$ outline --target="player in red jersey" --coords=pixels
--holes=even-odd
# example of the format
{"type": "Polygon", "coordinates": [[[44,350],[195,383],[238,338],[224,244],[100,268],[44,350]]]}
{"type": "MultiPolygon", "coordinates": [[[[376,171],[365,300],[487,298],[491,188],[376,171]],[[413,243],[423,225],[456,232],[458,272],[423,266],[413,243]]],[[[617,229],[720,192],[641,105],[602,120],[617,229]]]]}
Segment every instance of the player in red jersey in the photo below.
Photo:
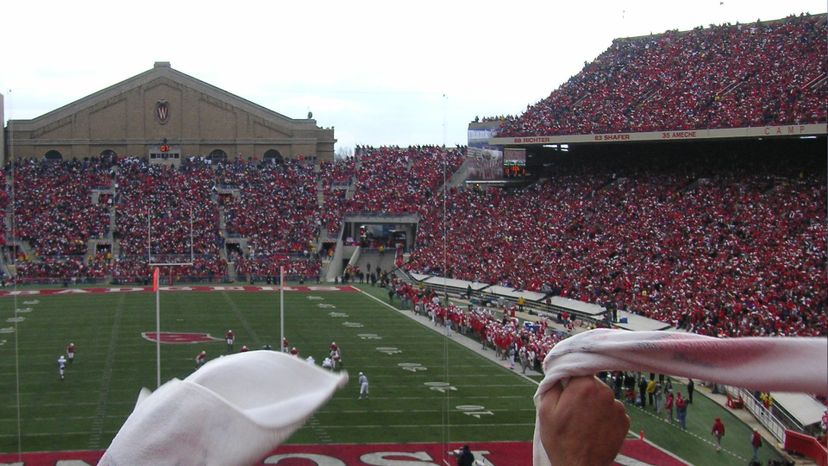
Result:
{"type": "Polygon", "coordinates": [[[204,365],[206,361],[206,351],[202,350],[195,358],[195,362],[196,368],[197,369],[204,365]]]}
{"type": "Polygon", "coordinates": [[[74,343],[70,342],[67,346],[66,349],[66,354],[68,363],[72,363],[74,359],[75,353],[76,348],[74,343]]]}
{"type": "Polygon", "coordinates": [[[342,361],[341,356],[341,349],[337,346],[336,342],[332,342],[330,346],[330,356],[332,365],[332,369],[336,369],[340,366],[342,361]]]}
{"type": "Polygon", "coordinates": [[[225,334],[225,339],[227,346],[227,354],[232,353],[233,349],[233,346],[235,338],[233,331],[229,328],[225,334]]]}
{"type": "Polygon", "coordinates": [[[240,350],[240,354],[241,353],[249,351],[248,347],[245,345],[243,345],[240,350]]]}

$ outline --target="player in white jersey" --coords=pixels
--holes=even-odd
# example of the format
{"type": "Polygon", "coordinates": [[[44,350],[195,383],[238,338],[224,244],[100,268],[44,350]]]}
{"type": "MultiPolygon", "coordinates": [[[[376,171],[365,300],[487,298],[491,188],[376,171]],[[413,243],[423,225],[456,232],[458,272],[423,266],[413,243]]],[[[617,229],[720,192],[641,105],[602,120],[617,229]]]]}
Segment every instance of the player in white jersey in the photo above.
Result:
{"type": "Polygon", "coordinates": [[[63,381],[65,376],[66,358],[62,354],[58,357],[57,361],[59,376],[60,380],[63,381]]]}
{"type": "Polygon", "coordinates": [[[369,384],[367,376],[363,372],[359,372],[358,382],[360,386],[360,392],[359,399],[367,399],[369,391],[369,384]]]}

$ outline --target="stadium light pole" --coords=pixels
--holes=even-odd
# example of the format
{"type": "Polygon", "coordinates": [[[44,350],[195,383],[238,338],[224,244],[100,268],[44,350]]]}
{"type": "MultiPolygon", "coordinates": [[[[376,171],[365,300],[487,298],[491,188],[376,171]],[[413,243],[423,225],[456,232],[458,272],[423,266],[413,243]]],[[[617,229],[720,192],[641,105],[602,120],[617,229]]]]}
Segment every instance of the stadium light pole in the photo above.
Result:
{"type": "MultiPolygon", "coordinates": [[[[17,247],[14,247],[12,257],[12,263],[15,269],[13,305],[14,335],[15,371],[16,411],[18,454],[18,460],[21,460],[22,450],[22,419],[20,389],[20,374],[18,324],[17,318],[18,298],[17,292],[19,274],[17,268],[17,247]]],[[[9,152],[8,157],[11,163],[11,174],[12,181],[11,185],[10,202],[12,210],[11,223],[11,237],[14,242],[15,238],[15,204],[16,200],[15,193],[15,179],[14,140],[15,138],[13,125],[13,121],[10,117],[8,118],[9,124],[9,152]]],[[[9,108],[12,108],[12,89],[8,89],[9,103],[9,108]]]]}
{"type": "Polygon", "coordinates": [[[156,298],[156,361],[157,389],[160,388],[161,382],[161,373],[160,350],[160,303],[159,268],[155,266],[153,273],[153,286],[155,290],[156,298]]]}
{"type": "MultiPolygon", "coordinates": [[[[448,340],[451,322],[448,311],[449,307],[448,289],[447,285],[448,275],[448,266],[447,243],[448,230],[447,219],[447,196],[448,192],[446,136],[446,118],[447,96],[444,92],[442,95],[443,111],[443,123],[442,128],[443,132],[442,157],[443,191],[443,203],[442,207],[443,225],[443,281],[444,303],[446,309],[444,325],[445,325],[445,335],[443,349],[445,373],[445,382],[449,383],[450,379],[449,358],[449,344],[448,340]]],[[[444,445],[447,445],[451,437],[450,412],[450,399],[451,395],[450,390],[446,390],[442,413],[443,417],[444,434],[443,441],[444,445]]],[[[443,461],[446,462],[445,456],[443,461]]]]}
{"type": "Polygon", "coordinates": [[[280,268],[280,331],[279,352],[285,352],[284,343],[285,334],[284,329],[284,268],[283,264],[280,268]]]}

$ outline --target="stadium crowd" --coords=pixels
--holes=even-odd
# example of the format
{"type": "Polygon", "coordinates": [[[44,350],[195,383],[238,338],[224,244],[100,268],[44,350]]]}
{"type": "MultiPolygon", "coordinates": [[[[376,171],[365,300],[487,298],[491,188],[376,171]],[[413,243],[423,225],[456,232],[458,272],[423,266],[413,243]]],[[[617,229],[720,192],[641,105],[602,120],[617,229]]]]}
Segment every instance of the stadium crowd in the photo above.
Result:
{"type": "Polygon", "coordinates": [[[498,136],[557,135],[615,133],[803,124],[827,121],[825,102],[828,92],[825,82],[828,71],[824,58],[828,52],[824,38],[828,32],[824,14],[795,16],[776,21],[697,28],[686,32],[669,31],[663,34],[615,40],[607,50],[545,99],[529,107],[520,117],[505,119],[498,132],[498,136]]]}
{"type": "Polygon", "coordinates": [[[236,263],[237,273],[246,277],[279,276],[279,266],[285,266],[287,275],[318,276],[319,263],[309,258],[315,251],[320,223],[315,173],[312,166],[295,160],[287,160],[277,163],[238,160],[219,164],[217,171],[225,184],[238,187],[239,198],[227,197],[224,203],[227,235],[248,238],[249,254],[240,254],[236,263]]]}
{"type": "Polygon", "coordinates": [[[130,281],[143,279],[149,275],[149,268],[138,265],[135,259],[149,254],[150,263],[194,263],[180,270],[175,273],[203,278],[225,275],[224,265],[219,256],[219,246],[223,246],[219,232],[218,207],[212,199],[215,176],[211,166],[202,158],[186,159],[178,169],[168,166],[148,164],[144,158],[125,158],[120,160],[118,166],[115,205],[116,224],[121,254],[129,260],[113,262],[113,275],[130,281]]]}
{"type": "MultiPolygon", "coordinates": [[[[828,287],[819,278],[825,269],[825,213],[826,185],[824,169],[797,165],[792,158],[785,169],[772,156],[763,161],[758,157],[740,159],[740,169],[725,168],[736,159],[724,157],[718,161],[693,159],[660,161],[656,158],[626,159],[626,168],[615,166],[609,168],[627,171],[614,173],[605,168],[613,162],[597,158],[580,165],[572,174],[562,168],[544,182],[517,191],[477,190],[452,191],[449,195],[448,262],[445,274],[453,278],[491,283],[535,291],[547,289],[558,295],[595,303],[613,305],[702,334],[729,336],[746,335],[811,335],[828,333],[826,310],[828,287]],[[677,163],[674,170],[659,170],[659,164],[677,163]],[[693,165],[713,171],[694,175],[693,165]]],[[[444,262],[441,219],[436,214],[420,223],[418,247],[407,267],[425,273],[443,274],[444,262]]]]}
{"type": "Polygon", "coordinates": [[[346,203],[345,210],[349,212],[363,212],[376,214],[393,215],[418,213],[425,214],[428,210],[435,192],[443,183],[443,176],[450,177],[463,162],[464,148],[449,149],[438,146],[413,146],[406,148],[361,146],[354,152],[359,164],[356,173],[354,196],[346,203]]]}
{"type": "Polygon", "coordinates": [[[107,162],[85,162],[75,161],[57,164],[46,161],[29,160],[16,161],[8,170],[14,170],[14,212],[13,237],[28,241],[36,254],[50,256],[81,256],[81,263],[87,251],[87,239],[103,237],[108,231],[109,223],[108,207],[102,205],[92,205],[92,188],[111,188],[111,179],[107,162]]]}

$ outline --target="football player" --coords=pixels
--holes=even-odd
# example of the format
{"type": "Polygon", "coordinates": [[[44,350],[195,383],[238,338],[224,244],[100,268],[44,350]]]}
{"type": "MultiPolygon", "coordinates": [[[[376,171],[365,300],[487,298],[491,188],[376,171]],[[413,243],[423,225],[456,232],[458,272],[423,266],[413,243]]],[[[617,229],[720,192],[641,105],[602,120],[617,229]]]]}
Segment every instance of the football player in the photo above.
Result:
{"type": "Polygon", "coordinates": [[[337,349],[332,350],[330,354],[330,357],[332,361],[332,368],[335,369],[341,367],[342,362],[340,348],[335,348],[337,349]]]}
{"type": "Polygon", "coordinates": [[[230,329],[229,328],[225,334],[225,338],[227,346],[227,354],[232,353],[233,349],[234,339],[234,334],[232,330],[230,329]]]}
{"type": "Polygon", "coordinates": [[[358,382],[360,386],[360,391],[359,398],[360,400],[368,398],[369,386],[368,378],[363,372],[359,372],[358,382]]]}
{"type": "Polygon", "coordinates": [[[57,361],[59,376],[60,380],[63,381],[65,376],[66,358],[62,354],[58,357],[57,361]]]}
{"type": "Polygon", "coordinates": [[[196,369],[201,368],[199,367],[203,366],[206,361],[206,351],[202,350],[195,358],[195,363],[196,369]]]}
{"type": "Polygon", "coordinates": [[[67,345],[66,349],[66,353],[67,359],[70,364],[73,362],[75,354],[75,343],[71,342],[67,345]]]}

